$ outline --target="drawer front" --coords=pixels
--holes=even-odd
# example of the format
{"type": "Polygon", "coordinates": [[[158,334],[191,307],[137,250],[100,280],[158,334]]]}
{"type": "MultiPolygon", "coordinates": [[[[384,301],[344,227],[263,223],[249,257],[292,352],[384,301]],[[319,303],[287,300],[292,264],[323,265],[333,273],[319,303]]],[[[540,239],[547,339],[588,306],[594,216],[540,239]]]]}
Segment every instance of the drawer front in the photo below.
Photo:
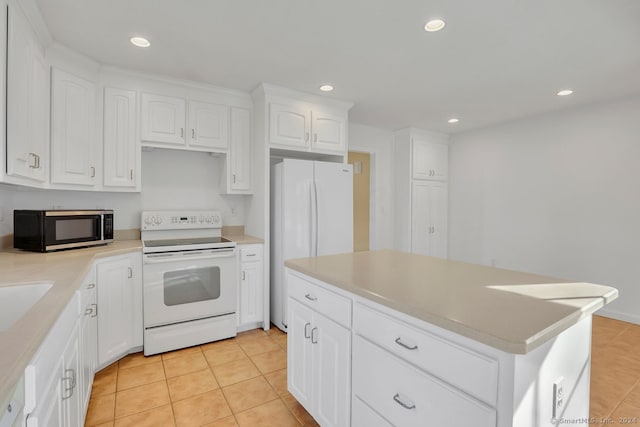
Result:
{"type": "Polygon", "coordinates": [[[324,315],[330,319],[348,328],[351,328],[351,302],[349,299],[309,282],[289,272],[287,276],[287,283],[289,295],[309,307],[324,315]]]}
{"type": "Polygon", "coordinates": [[[414,426],[481,427],[496,427],[496,411],[486,405],[432,377],[427,375],[383,349],[356,335],[353,350],[353,390],[355,394],[394,425],[406,427],[414,426]]]}
{"type": "Polygon", "coordinates": [[[389,423],[372,409],[363,402],[359,398],[354,396],[352,403],[352,420],[351,427],[391,427],[393,426],[389,423]]]}
{"type": "Polygon", "coordinates": [[[360,304],[356,304],[354,315],[354,331],[364,337],[440,379],[466,392],[488,404],[495,406],[497,398],[498,376],[499,365],[498,361],[420,330],[404,322],[360,304]]]}
{"type": "Polygon", "coordinates": [[[263,259],[263,251],[261,245],[253,245],[249,246],[240,248],[240,254],[241,262],[245,262],[260,261],[263,259]]]}

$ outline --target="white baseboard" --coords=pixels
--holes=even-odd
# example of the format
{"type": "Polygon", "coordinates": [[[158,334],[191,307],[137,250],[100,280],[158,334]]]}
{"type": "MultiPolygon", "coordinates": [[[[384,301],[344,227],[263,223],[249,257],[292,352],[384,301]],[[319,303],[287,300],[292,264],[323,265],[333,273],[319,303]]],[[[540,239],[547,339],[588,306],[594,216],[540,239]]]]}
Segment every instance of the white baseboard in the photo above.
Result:
{"type": "Polygon", "coordinates": [[[640,315],[633,314],[611,310],[605,308],[598,311],[594,314],[619,320],[640,325],[640,315]]]}

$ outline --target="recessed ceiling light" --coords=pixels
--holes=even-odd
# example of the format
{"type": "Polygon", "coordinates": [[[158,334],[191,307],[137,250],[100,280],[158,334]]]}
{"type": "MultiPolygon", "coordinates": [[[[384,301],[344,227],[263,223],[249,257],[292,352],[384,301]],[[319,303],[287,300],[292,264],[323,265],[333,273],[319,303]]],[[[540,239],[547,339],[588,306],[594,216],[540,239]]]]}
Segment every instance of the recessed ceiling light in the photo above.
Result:
{"type": "Polygon", "coordinates": [[[448,123],[454,124],[452,123],[458,123],[459,121],[459,119],[457,118],[452,118],[448,120],[448,123]]]}
{"type": "Polygon", "coordinates": [[[320,86],[320,88],[319,89],[324,92],[329,92],[333,90],[335,88],[332,85],[327,84],[320,86]]]}
{"type": "Polygon", "coordinates": [[[445,22],[441,19],[430,19],[425,25],[424,29],[428,32],[434,32],[442,30],[445,26],[445,22]]]}
{"type": "Polygon", "coordinates": [[[573,90],[567,89],[563,90],[561,90],[558,92],[557,93],[558,96],[567,96],[572,94],[573,92],[573,90]]]}
{"type": "Polygon", "coordinates": [[[130,37],[130,42],[134,45],[138,47],[149,47],[151,43],[147,39],[143,37],[136,36],[131,38],[130,37]]]}

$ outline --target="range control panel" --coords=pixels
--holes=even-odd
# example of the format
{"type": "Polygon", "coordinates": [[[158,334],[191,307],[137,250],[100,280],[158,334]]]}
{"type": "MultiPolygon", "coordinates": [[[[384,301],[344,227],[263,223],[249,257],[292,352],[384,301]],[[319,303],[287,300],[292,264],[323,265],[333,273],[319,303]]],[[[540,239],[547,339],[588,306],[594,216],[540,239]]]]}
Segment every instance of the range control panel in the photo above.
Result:
{"type": "Polygon", "coordinates": [[[146,211],[141,213],[141,230],[169,230],[215,228],[222,228],[221,214],[217,211],[146,211]]]}

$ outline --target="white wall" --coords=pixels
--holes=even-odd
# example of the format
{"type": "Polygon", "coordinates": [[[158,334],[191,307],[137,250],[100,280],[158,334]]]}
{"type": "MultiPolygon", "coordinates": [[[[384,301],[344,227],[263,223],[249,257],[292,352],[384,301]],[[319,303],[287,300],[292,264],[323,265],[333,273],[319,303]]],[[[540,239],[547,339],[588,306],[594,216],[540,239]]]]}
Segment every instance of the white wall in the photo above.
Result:
{"type": "Polygon", "coordinates": [[[450,151],[450,259],[466,261],[544,274],[579,281],[585,281],[618,287],[621,297],[603,310],[603,314],[640,324],[640,97],[622,101],[539,116],[485,129],[452,136],[450,151]]]}
{"type": "Polygon", "coordinates": [[[349,123],[349,150],[372,153],[372,175],[371,198],[372,208],[371,212],[374,224],[371,236],[370,249],[393,249],[393,169],[393,132],[368,126],[349,123]]]}
{"type": "Polygon", "coordinates": [[[0,236],[13,233],[12,213],[13,209],[113,208],[115,216],[115,229],[140,228],[140,214],[142,210],[203,209],[217,209],[221,211],[224,225],[240,225],[244,224],[245,196],[237,195],[220,195],[219,190],[220,176],[222,172],[222,159],[203,153],[159,149],[142,153],[142,193],[123,193],[49,190],[32,189],[16,186],[0,185],[0,207],[3,213],[3,219],[0,223],[0,236]]]}

